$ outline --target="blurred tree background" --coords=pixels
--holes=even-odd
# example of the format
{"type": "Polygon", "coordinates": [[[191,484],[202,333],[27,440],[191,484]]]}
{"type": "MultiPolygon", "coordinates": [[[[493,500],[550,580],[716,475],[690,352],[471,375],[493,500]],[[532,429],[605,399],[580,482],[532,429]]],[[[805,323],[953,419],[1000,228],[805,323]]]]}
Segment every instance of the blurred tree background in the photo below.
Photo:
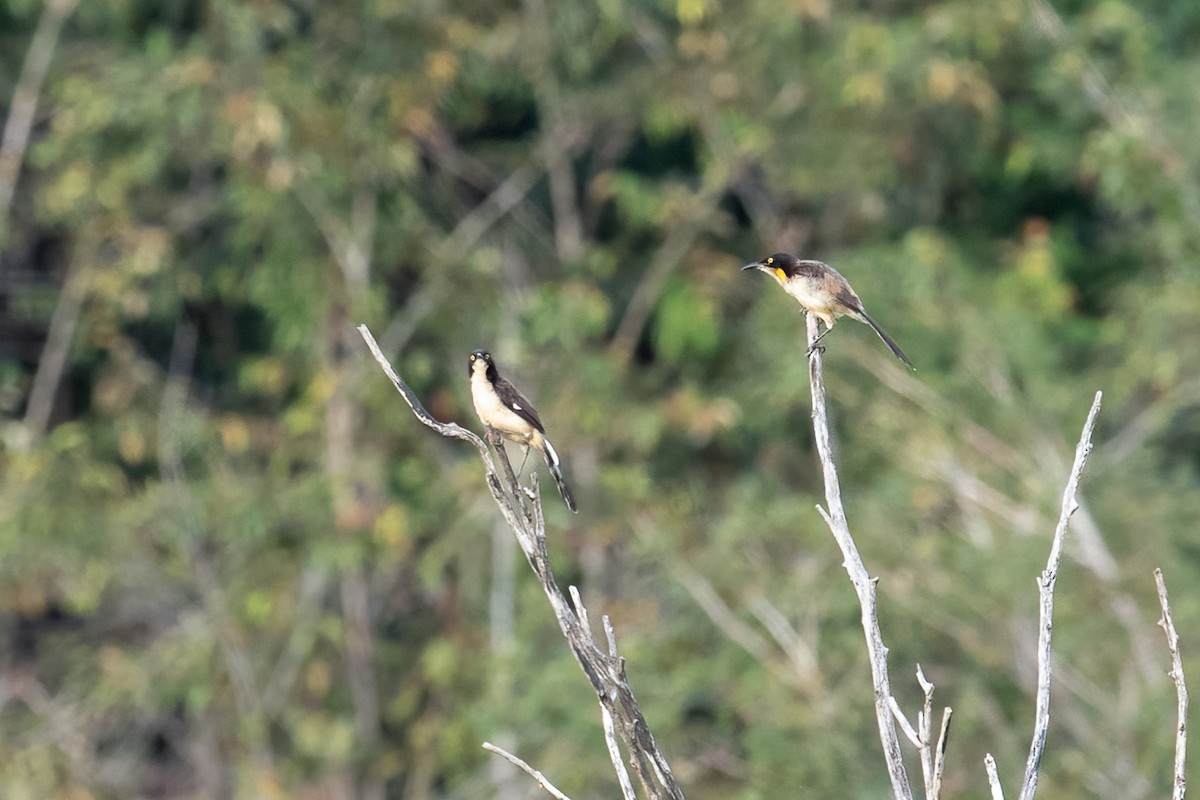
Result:
{"type": "Polygon", "coordinates": [[[622,0],[559,4],[545,0],[117,0],[11,0],[0,6],[0,95],[7,124],[0,180],[20,173],[0,219],[0,778],[5,798],[331,798],[534,797],[538,789],[478,747],[488,738],[527,758],[575,799],[616,795],[594,701],[485,489],[474,452],[418,426],[367,354],[352,325],[365,321],[436,416],[478,429],[467,395],[466,354],[484,346],[537,403],[571,474],[582,511],[576,518],[546,495],[557,571],[617,626],[644,712],[691,798],[881,797],[887,794],[854,595],[820,516],[800,313],[774,283],[736,268],[777,249],[825,259],[839,268],[920,369],[907,373],[865,327],[846,324],[829,338],[826,366],[851,526],[879,588],[896,694],[915,710],[917,661],[954,711],[946,796],[984,795],[983,753],[994,752],[1008,786],[1019,780],[1032,730],[1036,591],[1076,436],[1096,388],[1107,398],[1057,594],[1055,691],[1041,797],[1145,798],[1169,792],[1175,702],[1150,571],[1164,566],[1189,664],[1200,618],[1200,68],[1200,5],[1182,0],[1026,1],[622,0]]]}

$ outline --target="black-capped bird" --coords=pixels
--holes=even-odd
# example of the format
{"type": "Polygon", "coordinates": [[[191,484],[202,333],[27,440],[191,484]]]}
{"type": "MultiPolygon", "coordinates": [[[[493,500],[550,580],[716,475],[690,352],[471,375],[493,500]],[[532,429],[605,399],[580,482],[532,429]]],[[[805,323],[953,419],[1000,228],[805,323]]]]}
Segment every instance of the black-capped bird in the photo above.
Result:
{"type": "Polygon", "coordinates": [[[545,429],[534,407],[510,382],[499,374],[491,354],[483,350],[475,350],[469,356],[469,371],[473,404],[479,418],[485,427],[496,431],[507,439],[523,446],[527,457],[530,447],[540,451],[568,508],[574,513],[578,510],[561,468],[561,461],[555,449],[545,434],[545,429]]]}
{"type": "Polygon", "coordinates": [[[790,254],[779,252],[744,266],[743,270],[755,269],[772,275],[788,294],[794,298],[806,312],[811,313],[825,324],[825,330],[813,342],[814,346],[832,330],[838,317],[846,316],[867,324],[903,363],[915,370],[912,363],[900,348],[866,312],[860,299],[846,279],[830,265],[818,260],[802,260],[790,254]]]}

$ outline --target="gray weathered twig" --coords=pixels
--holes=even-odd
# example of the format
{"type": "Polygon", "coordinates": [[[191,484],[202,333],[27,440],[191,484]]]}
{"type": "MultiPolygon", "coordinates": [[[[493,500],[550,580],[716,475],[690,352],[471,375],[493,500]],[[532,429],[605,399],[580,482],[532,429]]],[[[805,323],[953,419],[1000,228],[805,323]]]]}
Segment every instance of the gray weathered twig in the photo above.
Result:
{"type": "Polygon", "coordinates": [[[812,347],[818,336],[818,320],[810,313],[807,318],[807,336],[811,353],[809,364],[814,429],[818,453],[823,469],[828,512],[818,506],[843,555],[843,562],[860,601],[861,619],[871,668],[876,716],[892,788],[897,800],[911,800],[913,796],[903,759],[893,711],[887,665],[887,652],[878,623],[876,593],[876,580],[869,575],[849,530],[840,494],[840,486],[832,453],[826,404],[821,349],[812,347]]]}
{"type": "Polygon", "coordinates": [[[624,743],[630,763],[650,800],[684,800],[684,795],[667,760],[658,747],[633,694],[626,675],[624,659],[617,654],[611,636],[608,652],[598,647],[586,618],[586,611],[577,595],[573,609],[558,587],[549,565],[544,519],[536,479],[523,492],[528,502],[519,494],[514,498],[504,491],[493,460],[484,440],[456,424],[441,423],[427,411],[413,392],[395,372],[365,325],[359,325],[358,330],[377,361],[421,422],[443,435],[468,441],[476,447],[484,464],[487,485],[502,514],[514,533],[553,610],[561,630],[577,660],[596,693],[603,710],[611,715],[615,730],[624,743]]]}
{"type": "Polygon", "coordinates": [[[952,712],[950,707],[944,707],[940,733],[935,747],[932,738],[932,702],[934,686],[926,677],[918,663],[916,674],[918,682],[922,689],[924,696],[923,708],[918,717],[919,746],[926,796],[926,800],[939,800],[941,792],[942,778],[944,773],[945,749],[952,712]]]}
{"type": "Polygon", "coordinates": [[[1175,684],[1177,692],[1177,717],[1173,788],[1172,800],[1183,800],[1186,793],[1186,782],[1185,763],[1186,755],[1188,692],[1186,687],[1181,656],[1179,650],[1179,639],[1172,619],[1164,576],[1161,569],[1156,568],[1154,572],[1162,614],[1159,624],[1165,632],[1173,666],[1169,674],[1175,684]]]}
{"type": "Polygon", "coordinates": [[[1040,762],[1044,752],[1049,723],[1049,709],[1051,674],[1051,644],[1054,589],[1060,563],[1063,543],[1069,520],[1079,506],[1076,496],[1081,473],[1092,448],[1091,440],[1103,394],[1098,391],[1088,415],[1076,448],[1074,462],[1063,495],[1060,516],[1054,535],[1046,568],[1038,579],[1040,606],[1038,648],[1038,682],[1034,730],[1023,783],[1019,796],[1020,800],[1032,800],[1036,792],[1040,762]]]}
{"type": "Polygon", "coordinates": [[[0,243],[6,239],[7,220],[21,168],[34,124],[40,93],[64,23],[77,7],[79,0],[50,0],[45,5],[27,51],[8,109],[9,113],[0,140],[0,243]]]}
{"type": "Polygon", "coordinates": [[[484,742],[482,746],[484,749],[499,755],[527,773],[537,781],[538,785],[558,800],[570,800],[570,798],[555,787],[543,774],[515,755],[489,742],[484,742]]]}
{"type": "Polygon", "coordinates": [[[934,772],[933,785],[934,793],[929,800],[936,800],[940,799],[945,767],[945,755],[952,714],[952,707],[946,706],[943,710],[942,722],[934,755],[934,772]]]}
{"type": "MultiPolygon", "coordinates": [[[[619,746],[616,737],[615,725],[612,716],[607,709],[602,706],[602,720],[606,742],[622,793],[624,800],[636,800],[636,796],[627,770],[621,757],[619,746]]],[[[608,646],[608,655],[613,658],[618,658],[618,650],[614,628],[608,615],[603,615],[602,620],[608,646]]],[[[577,608],[583,609],[582,599],[576,587],[571,585],[570,591],[577,608]]],[[[583,610],[583,623],[590,629],[585,610],[583,610]]]]}
{"type": "Polygon", "coordinates": [[[1003,790],[999,779],[997,767],[994,757],[990,753],[986,753],[984,761],[993,800],[1004,800],[1003,790]]]}

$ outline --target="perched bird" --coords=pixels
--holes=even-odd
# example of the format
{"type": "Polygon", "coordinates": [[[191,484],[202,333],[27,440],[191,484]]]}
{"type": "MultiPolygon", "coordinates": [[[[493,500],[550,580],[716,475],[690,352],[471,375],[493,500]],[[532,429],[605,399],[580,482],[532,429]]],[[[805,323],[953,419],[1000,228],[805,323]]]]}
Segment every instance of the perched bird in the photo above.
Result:
{"type": "Polygon", "coordinates": [[[754,269],[772,275],[780,284],[803,308],[824,323],[826,328],[813,342],[813,347],[832,330],[838,317],[846,316],[868,324],[902,363],[915,370],[914,366],[897,344],[868,316],[860,299],[846,279],[830,265],[817,260],[802,260],[790,254],[779,252],[743,267],[743,271],[754,269]]]}
{"type": "Polygon", "coordinates": [[[534,407],[508,380],[500,376],[490,353],[477,349],[469,356],[469,371],[472,398],[476,413],[485,427],[496,431],[504,437],[524,447],[526,458],[531,447],[541,452],[567,506],[573,513],[578,510],[561,468],[561,460],[545,433],[545,429],[534,407]]]}

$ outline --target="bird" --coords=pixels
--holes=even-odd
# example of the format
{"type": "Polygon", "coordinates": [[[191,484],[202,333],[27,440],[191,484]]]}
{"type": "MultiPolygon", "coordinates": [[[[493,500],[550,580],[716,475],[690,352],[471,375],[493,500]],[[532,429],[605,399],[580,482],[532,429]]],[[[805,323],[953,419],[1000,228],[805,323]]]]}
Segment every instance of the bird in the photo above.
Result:
{"type": "Polygon", "coordinates": [[[527,458],[530,447],[541,452],[560,493],[569,510],[578,514],[578,508],[562,471],[561,459],[545,433],[545,429],[534,407],[512,383],[500,375],[491,354],[484,350],[474,350],[469,357],[469,372],[472,400],[476,413],[485,427],[522,446],[527,458]]]}
{"type": "Polygon", "coordinates": [[[866,312],[860,299],[847,280],[829,264],[818,260],[803,260],[787,253],[777,252],[759,261],[742,266],[742,270],[757,270],[772,275],[789,295],[801,305],[805,312],[810,313],[825,324],[825,331],[815,338],[809,351],[833,329],[837,318],[845,316],[867,324],[890,349],[897,358],[911,369],[916,368],[901,349],[866,312]]]}

